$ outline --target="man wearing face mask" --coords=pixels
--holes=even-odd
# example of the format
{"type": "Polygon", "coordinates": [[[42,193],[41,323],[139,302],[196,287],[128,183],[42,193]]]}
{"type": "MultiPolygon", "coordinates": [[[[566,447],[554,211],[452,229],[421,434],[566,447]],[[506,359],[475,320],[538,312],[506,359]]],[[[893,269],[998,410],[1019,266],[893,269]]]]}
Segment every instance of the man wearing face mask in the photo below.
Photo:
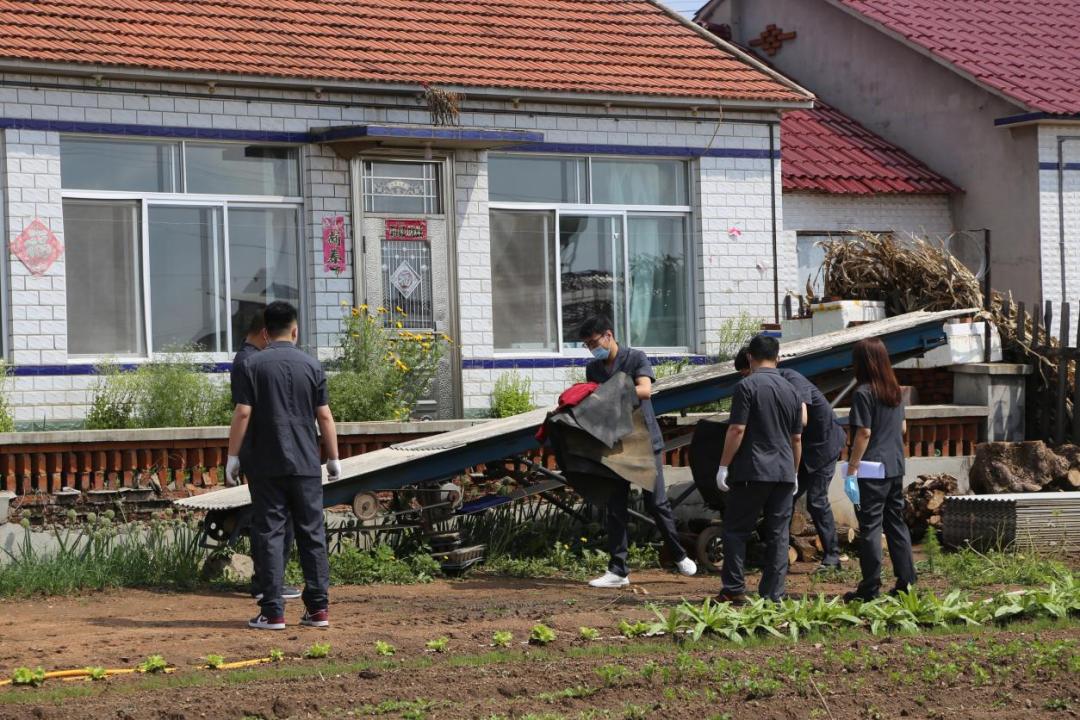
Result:
{"type": "MultiPolygon", "coordinates": [[[[688,557],[679,540],[670,504],[667,498],[663,476],[663,439],[651,403],[652,383],[655,379],[650,362],[642,351],[628,347],[620,347],[615,338],[611,321],[607,317],[595,316],[585,321],[579,329],[578,336],[593,356],[586,368],[586,381],[602,384],[618,372],[623,372],[633,379],[645,422],[651,436],[657,471],[655,493],[644,492],[645,506],[676,562],[677,570],[685,576],[693,576],[697,570],[695,562],[688,557]]],[[[615,588],[629,585],[628,551],[629,483],[619,482],[607,503],[607,524],[610,559],[608,571],[602,576],[589,582],[592,587],[615,588]]]]}

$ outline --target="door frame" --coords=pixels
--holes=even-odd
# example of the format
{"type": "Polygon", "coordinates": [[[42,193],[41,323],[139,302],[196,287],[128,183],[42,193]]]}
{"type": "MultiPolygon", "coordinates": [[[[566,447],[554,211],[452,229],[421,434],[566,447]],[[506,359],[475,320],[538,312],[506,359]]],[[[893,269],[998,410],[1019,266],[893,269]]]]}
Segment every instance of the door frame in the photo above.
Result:
{"type": "MultiPolygon", "coordinates": [[[[369,214],[365,212],[363,193],[363,162],[368,161],[390,162],[431,163],[437,165],[440,196],[439,209],[446,226],[446,267],[442,269],[446,274],[449,327],[437,331],[446,333],[455,341],[450,344],[448,354],[451,407],[446,409],[451,417],[461,417],[463,409],[462,373],[461,366],[457,244],[458,222],[455,211],[455,168],[453,155],[444,153],[432,154],[418,150],[398,149],[391,151],[370,151],[357,154],[349,160],[351,213],[354,238],[353,267],[353,292],[357,305],[369,302],[371,288],[367,287],[366,271],[367,239],[364,233],[364,223],[369,214]]],[[[371,213],[371,217],[382,217],[387,213],[371,213]]],[[[433,266],[433,273],[441,270],[433,266]]]]}

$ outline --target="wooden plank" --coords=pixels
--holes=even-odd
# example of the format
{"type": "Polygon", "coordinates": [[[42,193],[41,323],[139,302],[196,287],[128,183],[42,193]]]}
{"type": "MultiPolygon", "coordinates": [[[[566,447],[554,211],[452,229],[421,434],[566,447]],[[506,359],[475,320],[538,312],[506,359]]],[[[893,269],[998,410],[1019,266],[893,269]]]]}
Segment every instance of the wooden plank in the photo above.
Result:
{"type": "Polygon", "coordinates": [[[1063,302],[1060,319],[1059,340],[1062,350],[1058,358],[1058,374],[1054,402],[1054,439],[1057,444],[1065,442],[1065,430],[1067,383],[1069,359],[1068,354],[1065,350],[1069,345],[1069,335],[1071,327],[1070,316],[1070,306],[1069,302],[1063,302]]]}
{"type": "Polygon", "coordinates": [[[1019,302],[1017,306],[1017,320],[1015,332],[1018,341],[1023,342],[1025,341],[1027,336],[1026,329],[1026,310],[1024,302],[1019,302]]]}

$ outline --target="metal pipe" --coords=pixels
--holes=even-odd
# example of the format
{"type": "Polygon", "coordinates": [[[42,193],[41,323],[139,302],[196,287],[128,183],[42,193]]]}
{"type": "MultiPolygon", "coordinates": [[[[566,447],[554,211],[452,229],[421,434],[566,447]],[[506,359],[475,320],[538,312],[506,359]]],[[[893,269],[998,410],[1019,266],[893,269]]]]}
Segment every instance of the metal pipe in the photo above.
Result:
{"type": "Polygon", "coordinates": [[[984,321],[984,363],[990,363],[992,358],[991,345],[992,334],[991,329],[990,313],[992,309],[991,254],[991,232],[990,228],[984,228],[984,258],[983,293],[983,308],[987,315],[984,321]]]}
{"type": "Polygon", "coordinates": [[[1066,241],[1065,218],[1064,185],[1065,174],[1064,151],[1064,145],[1068,138],[1058,137],[1058,165],[1057,169],[1058,189],[1059,237],[1059,256],[1060,268],[1061,302],[1065,302],[1067,294],[1065,246],[1066,241]]]}
{"type": "Polygon", "coordinates": [[[779,280],[778,271],[778,240],[777,217],[776,182],[775,136],[771,127],[769,131],[770,185],[772,229],[773,282],[774,300],[774,323],[780,324],[779,280]]]}

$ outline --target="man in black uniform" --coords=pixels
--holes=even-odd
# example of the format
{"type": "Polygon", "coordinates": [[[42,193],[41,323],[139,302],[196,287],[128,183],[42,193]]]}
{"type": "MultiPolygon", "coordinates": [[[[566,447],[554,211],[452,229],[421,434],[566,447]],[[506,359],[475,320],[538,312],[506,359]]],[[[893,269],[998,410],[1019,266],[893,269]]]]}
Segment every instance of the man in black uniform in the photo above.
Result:
{"type": "Polygon", "coordinates": [[[727,492],[723,531],[724,557],[722,571],[723,588],[716,600],[740,605],[746,602],[744,568],[747,543],[763,510],[765,519],[763,532],[766,549],[759,592],[762,597],[778,601],[784,597],[788,558],[789,532],[797,470],[801,458],[802,408],[791,384],[780,376],[776,368],[780,345],[775,338],[759,335],[750,342],[749,351],[752,374],[741,381],[735,391],[721,462],[716,478],[719,490],[727,492]]]}
{"type": "MultiPolygon", "coordinates": [[[[263,314],[261,309],[252,315],[243,344],[234,357],[230,371],[230,383],[233,407],[238,404],[237,395],[238,378],[242,372],[241,368],[246,360],[266,347],[267,343],[263,314]]],[[[267,582],[265,570],[260,561],[261,555],[256,548],[257,535],[252,528],[249,534],[252,546],[252,554],[254,569],[251,593],[256,600],[261,600],[267,582]]],[[[293,532],[291,520],[285,524],[285,536],[283,546],[283,554],[286,565],[293,545],[293,532]]],[[[283,586],[283,599],[297,599],[301,597],[301,589],[291,586],[283,586]]],[[[226,474],[225,482],[227,486],[239,485],[239,477],[232,477],[226,474]]],[[[254,492],[256,488],[252,487],[248,490],[254,492]]]]}
{"type": "Polygon", "coordinates": [[[256,546],[267,579],[260,602],[260,614],[248,622],[250,628],[284,630],[283,553],[285,526],[291,516],[305,581],[302,596],[306,609],[300,624],[318,627],[328,626],[328,595],[329,573],[323,513],[319,441],[315,431],[318,424],[328,458],[327,471],[330,481],[340,477],[335,423],[328,405],[325,375],[319,362],[295,347],[298,335],[296,308],[281,300],[268,305],[263,315],[269,345],[243,362],[236,384],[236,407],[230,429],[227,475],[236,478],[242,466],[253,487],[253,522],[258,539],[256,546]]]}
{"type": "MultiPolygon", "coordinates": [[[[650,364],[643,351],[621,346],[615,340],[611,321],[605,317],[595,316],[586,320],[579,329],[579,337],[595,358],[586,366],[586,381],[601,384],[620,371],[625,373],[634,381],[645,422],[651,436],[657,471],[655,492],[644,494],[646,509],[654,519],[661,536],[675,559],[678,572],[689,577],[697,573],[696,563],[688,557],[679,540],[663,477],[663,439],[651,403],[652,382],[656,380],[650,364]]],[[[608,500],[607,509],[608,544],[611,557],[607,573],[589,582],[592,587],[607,588],[623,587],[629,584],[628,551],[629,483],[617,482],[615,490],[608,500]]]]}
{"type": "MultiPolygon", "coordinates": [[[[833,478],[839,455],[846,441],[846,435],[828,401],[818,388],[803,375],[789,368],[777,368],[778,373],[792,385],[801,404],[804,427],[802,437],[802,458],[798,474],[798,489],[795,495],[796,502],[805,492],[807,499],[807,509],[813,521],[823,549],[823,559],[815,573],[840,569],[840,554],[834,519],[828,497],[828,490],[833,478]]],[[[750,373],[749,351],[744,347],[735,358],[735,369],[746,376],[750,373]]]]}

